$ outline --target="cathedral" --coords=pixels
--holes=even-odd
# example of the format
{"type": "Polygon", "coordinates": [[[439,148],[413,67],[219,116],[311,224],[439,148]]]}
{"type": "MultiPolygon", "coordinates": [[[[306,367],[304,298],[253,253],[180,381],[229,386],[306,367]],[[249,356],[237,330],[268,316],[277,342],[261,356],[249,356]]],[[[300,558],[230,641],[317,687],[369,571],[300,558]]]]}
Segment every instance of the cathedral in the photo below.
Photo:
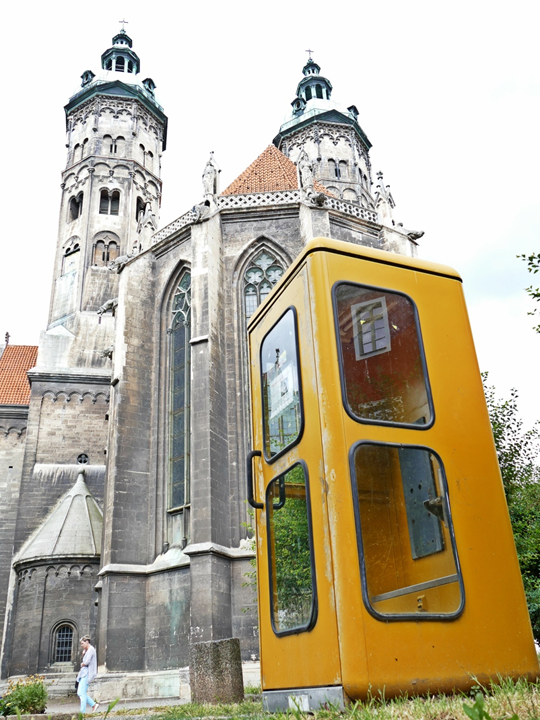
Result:
{"type": "Polygon", "coordinates": [[[102,55],[100,72],[83,71],[80,88],[65,106],[68,155],[62,178],[58,235],[48,323],[37,347],[0,344],[0,596],[1,678],[39,673],[72,679],[78,663],[78,637],[90,633],[98,649],[98,684],[148,697],[187,696],[189,645],[195,642],[239,637],[243,662],[256,664],[259,655],[256,604],[249,578],[253,558],[246,501],[245,459],[252,447],[246,331],[248,320],[307,242],[319,235],[414,257],[421,234],[393,221],[394,200],[380,173],[373,178],[368,137],[360,125],[358,108],[334,102],[332,85],[311,56],[302,71],[289,116],[262,154],[227,188],[220,189],[218,161],[211,155],[203,171],[200,196],[185,200],[189,210],[160,230],[161,158],[167,143],[167,117],[156,97],[154,80],[141,76],[141,64],[130,37],[122,29],[102,55]]]}

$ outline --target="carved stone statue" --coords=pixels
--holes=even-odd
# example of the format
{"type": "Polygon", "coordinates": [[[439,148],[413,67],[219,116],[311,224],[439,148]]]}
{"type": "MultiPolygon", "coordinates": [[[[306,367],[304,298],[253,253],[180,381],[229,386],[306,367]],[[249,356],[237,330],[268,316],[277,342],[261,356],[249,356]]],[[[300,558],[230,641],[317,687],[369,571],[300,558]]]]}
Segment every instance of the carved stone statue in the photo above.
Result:
{"type": "Polygon", "coordinates": [[[126,264],[134,255],[128,254],[126,255],[120,256],[113,260],[109,261],[108,265],[108,269],[112,271],[116,270],[118,274],[122,271],[126,264]]]}
{"type": "Polygon", "coordinates": [[[306,152],[302,149],[298,162],[298,166],[301,188],[306,191],[313,190],[314,180],[313,169],[306,152]]]}
{"type": "Polygon", "coordinates": [[[112,311],[112,315],[115,316],[115,311],[118,305],[118,298],[114,298],[116,299],[111,299],[106,302],[97,310],[97,314],[101,316],[110,310],[112,311]]]}
{"type": "Polygon", "coordinates": [[[151,230],[155,232],[157,229],[157,223],[155,217],[155,215],[152,211],[152,205],[150,201],[147,201],[143,212],[142,208],[139,212],[138,219],[137,233],[141,233],[144,228],[150,226],[151,230]]]}
{"type": "Polygon", "coordinates": [[[99,355],[104,358],[107,358],[112,359],[112,355],[114,350],[114,345],[110,345],[110,346],[99,352],[99,355]]]}
{"type": "Polygon", "coordinates": [[[209,196],[214,197],[217,193],[217,181],[219,170],[214,160],[214,154],[212,150],[209,160],[206,165],[202,176],[204,196],[206,198],[209,196]]]}

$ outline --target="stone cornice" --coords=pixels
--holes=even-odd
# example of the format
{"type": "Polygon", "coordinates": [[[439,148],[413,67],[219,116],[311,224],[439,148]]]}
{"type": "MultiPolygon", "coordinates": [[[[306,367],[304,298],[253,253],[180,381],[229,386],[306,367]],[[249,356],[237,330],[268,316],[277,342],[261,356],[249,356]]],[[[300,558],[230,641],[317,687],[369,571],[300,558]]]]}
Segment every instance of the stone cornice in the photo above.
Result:
{"type": "Polygon", "coordinates": [[[52,382],[74,384],[78,384],[85,383],[89,384],[110,385],[111,381],[111,372],[104,374],[99,374],[95,372],[85,373],[80,371],[73,371],[67,370],[51,371],[29,370],[27,374],[30,384],[34,382],[52,382]]]}
{"type": "Polygon", "coordinates": [[[29,405],[14,405],[0,404],[0,417],[4,418],[17,419],[27,419],[29,410],[29,405]]]}

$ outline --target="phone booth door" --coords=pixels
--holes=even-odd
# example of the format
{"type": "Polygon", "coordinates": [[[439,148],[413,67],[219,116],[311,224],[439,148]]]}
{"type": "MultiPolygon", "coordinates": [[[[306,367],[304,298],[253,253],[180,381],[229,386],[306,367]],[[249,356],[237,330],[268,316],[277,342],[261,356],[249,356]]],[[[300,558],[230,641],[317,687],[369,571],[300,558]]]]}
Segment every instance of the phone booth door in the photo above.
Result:
{"type": "Polygon", "coordinates": [[[316,374],[312,335],[307,269],[305,264],[250,333],[254,449],[248,459],[248,493],[253,492],[252,502],[257,516],[258,593],[261,642],[261,675],[266,707],[272,711],[272,691],[285,688],[300,688],[291,700],[301,708],[324,694],[324,701],[342,704],[341,677],[333,585],[333,571],[329,533],[316,374]]]}

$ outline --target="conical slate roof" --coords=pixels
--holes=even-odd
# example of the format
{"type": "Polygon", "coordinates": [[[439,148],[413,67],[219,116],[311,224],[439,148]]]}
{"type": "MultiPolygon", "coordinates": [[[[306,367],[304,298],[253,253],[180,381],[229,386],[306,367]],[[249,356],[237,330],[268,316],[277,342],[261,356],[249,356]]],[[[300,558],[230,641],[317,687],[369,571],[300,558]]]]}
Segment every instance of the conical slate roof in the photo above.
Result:
{"type": "MultiPolygon", "coordinates": [[[[285,191],[298,189],[298,180],[296,167],[294,163],[273,145],[269,145],[263,152],[246,170],[223,191],[221,195],[252,194],[250,193],[285,191]]],[[[321,192],[333,197],[321,183],[315,181],[314,188],[317,192],[321,192]]]]}
{"type": "Polygon", "coordinates": [[[17,559],[17,563],[34,559],[54,557],[95,557],[101,554],[101,537],[103,522],[103,516],[101,511],[89,490],[84,480],[84,472],[82,468],[74,485],[61,499],[50,515],[43,523],[37,533],[24,549],[17,559]]]}

